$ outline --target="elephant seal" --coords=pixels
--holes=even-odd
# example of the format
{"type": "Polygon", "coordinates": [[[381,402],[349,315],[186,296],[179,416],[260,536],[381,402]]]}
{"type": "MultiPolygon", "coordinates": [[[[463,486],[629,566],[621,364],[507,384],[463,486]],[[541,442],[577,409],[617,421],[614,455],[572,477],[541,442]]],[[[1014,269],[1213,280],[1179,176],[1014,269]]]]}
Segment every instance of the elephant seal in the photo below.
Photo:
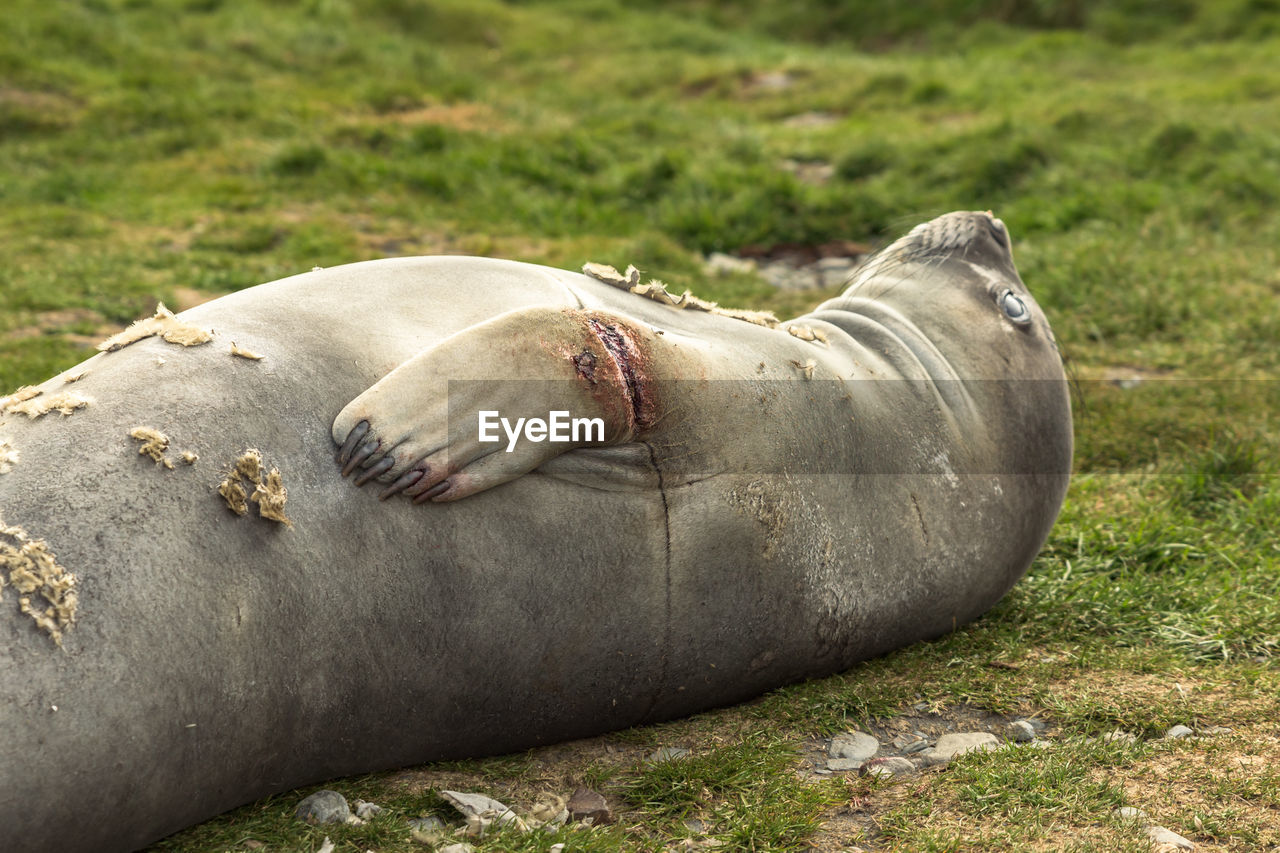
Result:
{"type": "Polygon", "coordinates": [[[320,780],[441,759],[502,753],[730,704],[950,630],[989,609],[1030,565],[1058,513],[1068,481],[1072,438],[1067,384],[1047,322],[1015,271],[1004,226],[986,213],[953,213],[918,227],[863,267],[846,292],[788,326],[766,328],[727,314],[675,308],[585,275],[493,259],[443,257],[384,260],[314,271],[228,295],[175,316],[162,312],[108,343],[108,351],[0,405],[7,472],[0,476],[0,813],[8,850],[129,850],[247,801],[320,780]],[[601,426],[574,441],[481,442],[475,429],[479,410],[517,419],[564,410],[601,426]]]}

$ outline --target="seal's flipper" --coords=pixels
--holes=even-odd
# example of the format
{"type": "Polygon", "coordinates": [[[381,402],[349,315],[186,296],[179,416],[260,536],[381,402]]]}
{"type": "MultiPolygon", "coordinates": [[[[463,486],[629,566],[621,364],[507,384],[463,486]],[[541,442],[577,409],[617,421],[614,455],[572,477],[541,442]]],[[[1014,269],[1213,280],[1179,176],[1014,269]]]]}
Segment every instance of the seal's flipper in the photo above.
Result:
{"type": "Polygon", "coordinates": [[[656,421],[656,406],[647,372],[657,335],[633,321],[605,312],[542,307],[514,311],[461,331],[402,364],[346,406],[334,421],[332,433],[344,477],[355,473],[357,486],[373,480],[388,484],[381,497],[402,493],[418,502],[456,500],[510,480],[575,447],[615,444],[635,439],[656,421]],[[563,441],[547,429],[553,415],[562,415],[563,441]]]}

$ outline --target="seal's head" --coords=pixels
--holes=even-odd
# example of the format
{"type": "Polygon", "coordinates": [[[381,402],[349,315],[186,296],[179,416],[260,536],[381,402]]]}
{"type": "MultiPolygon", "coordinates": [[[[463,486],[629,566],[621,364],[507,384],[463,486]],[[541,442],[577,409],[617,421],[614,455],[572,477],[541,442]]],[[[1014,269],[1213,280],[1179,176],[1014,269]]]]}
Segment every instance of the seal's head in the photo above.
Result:
{"type": "Polygon", "coordinates": [[[989,212],[960,211],[943,215],[918,226],[870,259],[858,272],[841,300],[845,309],[886,321],[897,315],[930,342],[952,370],[933,371],[935,359],[925,358],[933,378],[966,377],[1063,380],[1061,359],[1047,319],[1015,269],[1009,232],[1001,221],[989,212]]]}

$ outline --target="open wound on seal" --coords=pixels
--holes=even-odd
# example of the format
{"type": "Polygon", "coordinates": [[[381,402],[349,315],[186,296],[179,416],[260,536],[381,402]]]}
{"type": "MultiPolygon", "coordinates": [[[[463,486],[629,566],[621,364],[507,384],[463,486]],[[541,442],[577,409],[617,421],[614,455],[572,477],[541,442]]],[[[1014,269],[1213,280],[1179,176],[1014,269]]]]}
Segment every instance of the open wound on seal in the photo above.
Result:
{"type": "Polygon", "coordinates": [[[673,308],[697,310],[747,322],[767,328],[785,328],[790,334],[804,341],[827,343],[827,337],[823,331],[806,326],[791,325],[783,327],[781,322],[772,312],[722,308],[717,303],[704,300],[695,296],[687,289],[678,296],[670,293],[663,282],[653,279],[644,284],[640,284],[640,271],[633,265],[629,265],[623,274],[610,265],[595,263],[586,263],[582,269],[584,274],[610,285],[653,300],[673,308]]]}
{"type": "Polygon", "coordinates": [[[284,509],[289,492],[283,484],[281,473],[276,467],[265,473],[261,452],[255,449],[247,449],[236,461],[217,489],[231,511],[240,516],[247,515],[249,502],[257,503],[260,517],[292,527],[293,523],[285,514],[284,509]],[[255,487],[250,494],[246,488],[246,483],[255,487]]]}
{"type": "Polygon", "coordinates": [[[158,335],[167,342],[187,347],[208,343],[213,339],[212,333],[191,324],[178,320],[174,314],[160,302],[153,316],[135,322],[123,331],[112,336],[97,345],[97,349],[106,352],[115,351],[145,338],[158,335]]]}
{"type": "Polygon", "coordinates": [[[61,646],[63,634],[74,622],[77,608],[76,576],[57,563],[55,556],[43,540],[33,540],[21,527],[7,526],[0,520],[0,590],[7,580],[19,592],[19,609],[34,620],[39,628],[47,632],[57,645],[61,646]]]}

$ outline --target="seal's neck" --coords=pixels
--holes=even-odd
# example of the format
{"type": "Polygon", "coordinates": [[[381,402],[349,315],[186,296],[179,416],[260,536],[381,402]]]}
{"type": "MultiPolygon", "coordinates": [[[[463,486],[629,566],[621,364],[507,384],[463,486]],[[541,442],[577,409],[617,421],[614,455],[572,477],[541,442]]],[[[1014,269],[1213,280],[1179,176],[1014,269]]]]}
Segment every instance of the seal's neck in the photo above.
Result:
{"type": "Polygon", "coordinates": [[[909,379],[954,380],[961,378],[948,359],[913,321],[893,307],[877,300],[854,295],[845,295],[821,304],[810,316],[833,324],[849,335],[859,350],[863,350],[874,362],[889,362],[895,378],[909,379]]]}

